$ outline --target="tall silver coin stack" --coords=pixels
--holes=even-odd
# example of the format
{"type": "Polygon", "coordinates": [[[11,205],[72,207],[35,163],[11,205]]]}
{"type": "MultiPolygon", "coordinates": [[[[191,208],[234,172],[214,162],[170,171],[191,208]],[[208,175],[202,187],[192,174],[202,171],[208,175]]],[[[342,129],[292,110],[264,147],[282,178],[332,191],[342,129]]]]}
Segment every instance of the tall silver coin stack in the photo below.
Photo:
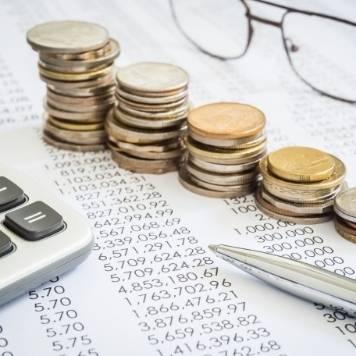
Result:
{"type": "Polygon", "coordinates": [[[40,77],[47,85],[47,94],[44,100],[44,117],[43,138],[46,142],[59,148],[77,151],[96,151],[106,149],[106,136],[104,122],[109,110],[113,107],[115,100],[114,94],[115,90],[114,71],[113,63],[120,53],[120,46],[118,42],[111,38],[105,28],[97,24],[79,21],[54,21],[40,24],[30,29],[27,33],[27,40],[33,49],[39,53],[39,60],[38,65],[40,77]]]}
{"type": "Polygon", "coordinates": [[[116,77],[117,83],[116,96],[117,104],[113,110],[109,113],[106,125],[110,147],[113,159],[117,162],[120,167],[134,172],[158,174],[176,170],[183,150],[182,138],[186,129],[186,119],[189,111],[188,96],[188,86],[189,78],[187,73],[181,68],[171,64],[151,62],[141,62],[118,69],[116,77]]]}

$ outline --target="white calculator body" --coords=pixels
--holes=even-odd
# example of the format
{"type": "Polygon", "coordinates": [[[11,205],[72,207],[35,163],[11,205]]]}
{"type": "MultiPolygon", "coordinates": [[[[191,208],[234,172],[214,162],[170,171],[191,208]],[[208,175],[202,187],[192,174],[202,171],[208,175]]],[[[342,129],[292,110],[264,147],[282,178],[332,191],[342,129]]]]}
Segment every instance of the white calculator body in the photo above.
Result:
{"type": "Polygon", "coordinates": [[[91,251],[93,239],[91,230],[86,219],[69,205],[62,200],[60,196],[51,192],[49,188],[44,188],[43,184],[9,167],[0,165],[0,305],[5,303],[52,278],[69,270],[84,260],[91,251]]]}

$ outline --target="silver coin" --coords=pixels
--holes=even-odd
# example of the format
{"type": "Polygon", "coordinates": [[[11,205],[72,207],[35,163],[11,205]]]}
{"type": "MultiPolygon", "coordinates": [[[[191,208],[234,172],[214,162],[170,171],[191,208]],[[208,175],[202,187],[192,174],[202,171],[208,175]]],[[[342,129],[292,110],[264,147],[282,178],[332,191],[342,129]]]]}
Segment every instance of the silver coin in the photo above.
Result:
{"type": "Polygon", "coordinates": [[[199,195],[212,198],[231,198],[236,197],[242,195],[246,195],[245,192],[222,191],[217,191],[208,189],[197,185],[191,180],[190,176],[182,166],[179,171],[179,181],[182,185],[183,187],[192,192],[199,195]]]}
{"type": "Polygon", "coordinates": [[[44,107],[45,111],[49,113],[49,115],[62,120],[85,122],[91,123],[100,122],[104,121],[106,117],[108,112],[107,111],[99,112],[99,111],[83,113],[79,112],[74,112],[64,111],[51,107],[53,106],[47,105],[45,102],[44,107]]]}
{"type": "Polygon", "coordinates": [[[106,139],[106,134],[105,130],[81,131],[72,131],[59,128],[53,125],[48,121],[46,121],[43,126],[43,130],[49,133],[53,137],[57,138],[64,142],[75,144],[92,145],[101,144],[105,143],[106,139]]]}
{"type": "Polygon", "coordinates": [[[127,125],[139,128],[148,129],[159,129],[175,127],[181,126],[187,120],[184,118],[160,120],[155,120],[143,119],[132,116],[120,111],[116,106],[115,111],[115,116],[118,120],[127,125]]]}
{"type": "Polygon", "coordinates": [[[44,142],[59,149],[61,149],[79,152],[93,152],[102,151],[106,149],[106,144],[101,144],[89,145],[73,144],[66,142],[64,142],[55,137],[51,136],[51,134],[45,131],[43,131],[42,137],[44,142]]]}
{"type": "Polygon", "coordinates": [[[151,160],[136,158],[122,152],[118,152],[114,150],[111,150],[112,158],[121,168],[132,171],[137,173],[141,173],[160,174],[177,170],[179,160],[175,159],[165,160],[151,160]]]}
{"type": "Polygon", "coordinates": [[[209,171],[214,173],[227,174],[234,174],[243,172],[251,170],[257,168],[260,158],[252,162],[241,164],[235,164],[237,165],[229,164],[221,164],[208,162],[204,160],[198,158],[191,154],[189,154],[188,160],[192,162],[196,166],[204,170],[209,171]]]}
{"type": "Polygon", "coordinates": [[[27,32],[27,40],[33,49],[40,51],[71,53],[75,53],[88,51],[102,47],[108,42],[109,38],[107,30],[101,26],[93,23],[78,21],[68,21],[53,21],[40,24],[33,27],[27,32]]]}
{"type": "Polygon", "coordinates": [[[347,216],[355,217],[354,218],[356,222],[356,188],[350,188],[338,194],[337,195],[335,199],[335,208],[347,216]]]}
{"type": "Polygon", "coordinates": [[[248,171],[241,174],[218,174],[203,170],[193,164],[188,161],[185,166],[187,171],[193,176],[194,176],[200,180],[204,181],[208,183],[219,185],[230,186],[245,184],[257,181],[258,175],[258,171],[256,170],[248,171]]]}
{"type": "Polygon", "coordinates": [[[132,149],[128,149],[122,150],[120,148],[118,152],[125,153],[136,158],[139,158],[151,160],[164,160],[181,157],[182,153],[182,149],[177,149],[168,151],[160,152],[155,152],[143,151],[132,149]]]}
{"type": "Polygon", "coordinates": [[[124,90],[119,86],[117,88],[117,95],[126,99],[132,101],[139,103],[148,104],[164,104],[179,101],[188,97],[188,91],[186,90],[178,92],[178,94],[171,95],[167,96],[160,96],[156,97],[140,95],[136,95],[131,93],[124,90]]]}
{"type": "Polygon", "coordinates": [[[339,210],[335,205],[334,207],[334,211],[338,216],[344,220],[354,223],[356,223],[356,217],[351,215],[346,214],[341,210],[339,210]]]}
{"type": "Polygon", "coordinates": [[[106,122],[106,127],[108,134],[112,136],[118,140],[122,140],[126,142],[135,143],[155,143],[168,140],[180,138],[184,133],[184,129],[164,130],[152,130],[144,129],[146,130],[131,127],[124,124],[114,119],[113,116],[112,111],[109,112],[106,122]]]}
{"type": "Polygon", "coordinates": [[[328,214],[312,215],[312,214],[304,216],[294,216],[280,213],[273,210],[269,209],[269,205],[261,196],[257,191],[255,198],[255,203],[258,209],[267,215],[275,219],[285,221],[293,222],[299,224],[316,224],[328,221],[332,219],[332,214],[328,214]]]}
{"type": "Polygon", "coordinates": [[[164,142],[154,145],[144,145],[134,144],[122,141],[118,141],[114,138],[110,136],[107,138],[118,148],[116,149],[126,150],[131,151],[129,150],[134,150],[138,152],[160,153],[177,149],[181,146],[179,141],[164,142]]]}
{"type": "Polygon", "coordinates": [[[199,135],[193,131],[189,129],[189,123],[188,126],[189,136],[193,138],[194,140],[207,145],[221,148],[234,149],[242,149],[252,147],[260,144],[265,141],[266,141],[266,137],[263,132],[255,136],[233,140],[229,139],[221,139],[207,138],[199,135]]]}
{"type": "Polygon", "coordinates": [[[332,212],[333,208],[333,199],[331,198],[319,203],[311,203],[307,204],[291,202],[285,201],[274,196],[267,191],[261,187],[261,195],[263,199],[280,209],[284,210],[288,210],[295,214],[312,215],[323,214],[332,212]]]}
{"type": "Polygon", "coordinates": [[[153,92],[158,93],[175,91],[184,88],[188,85],[189,77],[186,71],[175,65],[166,63],[150,62],[142,62],[134,64],[118,69],[116,78],[120,86],[131,89],[147,93],[153,92]]]}
{"type": "Polygon", "coordinates": [[[112,99],[108,100],[103,103],[102,103],[95,105],[85,105],[85,101],[83,98],[83,103],[73,104],[64,103],[57,100],[52,99],[52,97],[48,96],[47,97],[47,105],[48,105],[58,110],[64,111],[84,113],[87,112],[91,112],[100,111],[98,112],[106,111],[110,110],[113,106],[114,104],[114,100],[112,99]]]}
{"type": "Polygon", "coordinates": [[[85,106],[90,105],[98,105],[102,103],[104,103],[104,104],[108,102],[113,103],[114,101],[114,97],[110,92],[97,95],[87,96],[85,97],[71,96],[67,94],[59,94],[55,92],[48,88],[47,89],[47,97],[50,97],[53,101],[57,101],[65,104],[72,105],[81,105],[85,106]]]}
{"type": "Polygon", "coordinates": [[[100,66],[106,66],[112,63],[119,56],[120,52],[120,47],[118,42],[114,39],[110,39],[108,45],[111,50],[100,56],[95,58],[83,60],[69,60],[59,59],[52,56],[45,52],[40,53],[40,61],[41,65],[47,68],[55,71],[84,72],[94,68],[100,68],[100,66]]]}

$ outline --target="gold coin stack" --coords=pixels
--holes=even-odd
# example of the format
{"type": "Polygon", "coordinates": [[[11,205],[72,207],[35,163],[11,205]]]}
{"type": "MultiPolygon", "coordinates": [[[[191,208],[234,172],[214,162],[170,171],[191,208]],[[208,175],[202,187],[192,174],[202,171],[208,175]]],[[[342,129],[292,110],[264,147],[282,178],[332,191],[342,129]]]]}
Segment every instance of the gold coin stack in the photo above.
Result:
{"type": "Polygon", "coordinates": [[[260,169],[263,179],[256,193],[256,204],[261,211],[274,218],[297,223],[308,224],[318,223],[330,220],[333,214],[333,205],[335,196],[342,188],[346,171],[343,162],[334,156],[313,148],[292,146],[280,149],[270,154],[260,162],[260,169]]]}
{"type": "Polygon", "coordinates": [[[356,243],[356,188],[351,188],[341,192],[336,196],[335,201],[334,207],[335,217],[335,225],[336,229],[340,235],[351,242],[356,243]]]}
{"type": "Polygon", "coordinates": [[[134,172],[158,174],[176,170],[183,150],[182,140],[186,127],[186,120],[189,108],[188,99],[188,74],[180,67],[170,64],[150,62],[142,62],[127,66],[118,70],[117,74],[116,107],[109,113],[106,125],[112,157],[120,167],[134,172]]]}
{"type": "Polygon", "coordinates": [[[38,64],[40,77],[47,85],[47,93],[44,103],[45,112],[44,116],[43,139],[48,143],[59,148],[77,151],[96,151],[106,149],[106,137],[104,122],[108,112],[113,106],[115,100],[114,95],[115,88],[113,63],[120,53],[120,47],[117,41],[109,37],[107,30],[96,24],[78,21],[54,21],[35,26],[28,31],[27,40],[33,49],[39,53],[39,60],[38,64]]]}
{"type": "Polygon", "coordinates": [[[245,195],[254,191],[258,180],[258,163],[266,153],[266,138],[264,133],[265,123],[265,116],[260,110],[252,106],[233,102],[221,102],[201,106],[191,111],[188,116],[188,134],[186,140],[187,153],[182,162],[180,172],[180,182],[186,188],[195,193],[210,197],[225,198],[245,195]]]}

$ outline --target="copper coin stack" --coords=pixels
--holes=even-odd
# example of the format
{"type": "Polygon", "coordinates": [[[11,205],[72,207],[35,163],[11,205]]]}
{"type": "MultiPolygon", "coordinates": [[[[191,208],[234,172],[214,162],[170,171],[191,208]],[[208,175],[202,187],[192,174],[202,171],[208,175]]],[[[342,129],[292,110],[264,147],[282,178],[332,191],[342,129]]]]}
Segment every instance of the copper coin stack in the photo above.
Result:
{"type": "Polygon", "coordinates": [[[176,170],[183,150],[182,140],[186,127],[186,120],[189,108],[188,99],[188,74],[181,68],[171,64],[151,62],[141,62],[119,69],[117,73],[117,88],[116,92],[117,106],[109,113],[106,126],[112,157],[120,167],[138,173],[144,173],[159,174],[176,170]]]}
{"type": "Polygon", "coordinates": [[[260,162],[260,171],[263,178],[259,188],[256,193],[256,204],[260,210],[271,217],[285,221],[289,221],[304,224],[312,224],[319,223],[330,220],[333,215],[333,209],[334,199],[337,193],[344,188],[345,167],[342,161],[332,155],[316,149],[308,147],[304,147],[292,146],[283,148],[271,153],[260,162]]]}
{"type": "Polygon", "coordinates": [[[356,188],[351,188],[341,192],[336,196],[335,201],[334,207],[335,217],[335,225],[336,229],[340,235],[351,242],[356,243],[356,188]]]}
{"type": "Polygon", "coordinates": [[[38,64],[40,77],[47,85],[47,94],[44,101],[45,112],[44,116],[43,139],[48,143],[59,148],[77,151],[96,151],[106,149],[106,137],[104,122],[108,112],[113,106],[115,100],[114,95],[115,88],[113,63],[120,53],[120,47],[117,41],[109,37],[107,30],[99,25],[91,23],[78,21],[54,21],[38,25],[30,29],[27,34],[27,40],[34,50],[39,52],[39,60],[38,64]]]}
{"type": "Polygon", "coordinates": [[[266,154],[266,138],[264,131],[266,121],[263,113],[258,109],[252,106],[233,102],[220,102],[202,106],[192,110],[188,116],[188,132],[186,140],[186,147],[187,151],[180,168],[180,181],[183,186],[192,192],[210,197],[225,198],[240,196],[252,193],[256,187],[259,175],[257,167],[259,162],[266,154]]]}

